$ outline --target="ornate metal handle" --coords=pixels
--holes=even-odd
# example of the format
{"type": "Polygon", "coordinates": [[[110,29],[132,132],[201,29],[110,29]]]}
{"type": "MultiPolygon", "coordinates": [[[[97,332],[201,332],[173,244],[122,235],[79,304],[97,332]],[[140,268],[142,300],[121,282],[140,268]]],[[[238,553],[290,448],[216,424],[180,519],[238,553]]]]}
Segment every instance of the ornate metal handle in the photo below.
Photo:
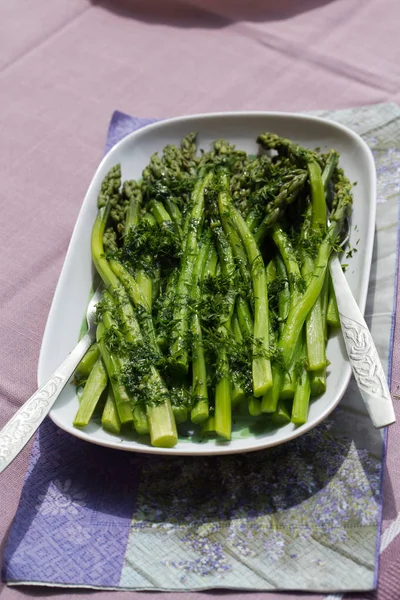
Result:
{"type": "Polygon", "coordinates": [[[86,334],[57,370],[51,376],[20,408],[0,432],[0,473],[11,463],[29,441],[50,410],[83,356],[92,343],[93,339],[91,335],[86,334]]]}
{"type": "Polygon", "coordinates": [[[392,424],[396,421],[392,401],[385,374],[370,332],[349,287],[338,258],[334,256],[330,262],[330,271],[337,301],[344,340],[350,364],[363,400],[375,427],[379,428],[392,424]]]}

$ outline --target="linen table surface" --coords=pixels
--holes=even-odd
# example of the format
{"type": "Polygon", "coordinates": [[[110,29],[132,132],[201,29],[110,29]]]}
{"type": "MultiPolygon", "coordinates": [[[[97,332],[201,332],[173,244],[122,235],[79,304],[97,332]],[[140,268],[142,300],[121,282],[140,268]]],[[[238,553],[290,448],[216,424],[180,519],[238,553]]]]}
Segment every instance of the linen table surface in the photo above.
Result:
{"type": "MultiPolygon", "coordinates": [[[[350,0],[258,0],[242,2],[235,0],[160,0],[92,2],[87,0],[16,0],[0,4],[0,159],[2,216],[0,226],[0,428],[37,388],[36,374],[40,345],[51,301],[77,215],[95,168],[103,156],[110,119],[117,109],[120,118],[154,119],[194,113],[239,110],[307,111],[343,122],[361,134],[374,152],[378,175],[377,240],[385,240],[375,252],[367,314],[391,379],[391,389],[395,395],[400,385],[400,312],[395,310],[398,181],[400,172],[400,80],[399,3],[395,0],[366,1],[350,0]]],[[[376,591],[345,594],[344,598],[400,599],[400,515],[400,424],[396,424],[388,431],[386,465],[383,482],[382,533],[377,539],[380,565],[376,591]]],[[[31,454],[31,443],[2,475],[0,514],[2,553],[9,553],[13,519],[16,515],[31,454]]],[[[123,597],[124,591],[2,586],[1,593],[6,600],[28,597],[123,597]]],[[[342,598],[342,592],[256,591],[256,586],[245,594],[252,599],[342,598]]],[[[236,598],[243,594],[234,588],[226,591],[179,591],[179,595],[191,600],[220,595],[236,598]]],[[[157,598],[165,600],[176,592],[156,591],[157,598]]],[[[144,592],[130,591],[138,599],[144,592]]]]}

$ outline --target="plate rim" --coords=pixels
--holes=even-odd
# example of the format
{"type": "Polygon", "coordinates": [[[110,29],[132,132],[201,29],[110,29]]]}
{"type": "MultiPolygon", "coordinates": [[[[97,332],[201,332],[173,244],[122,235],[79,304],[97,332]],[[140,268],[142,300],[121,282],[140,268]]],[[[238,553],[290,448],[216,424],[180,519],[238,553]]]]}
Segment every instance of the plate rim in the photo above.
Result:
{"type": "MultiPolygon", "coordinates": [[[[223,112],[199,113],[162,119],[139,128],[123,137],[102,158],[92,176],[77,216],[58,279],[47,318],[40,349],[37,371],[38,385],[43,384],[47,378],[43,376],[45,347],[52,328],[54,308],[57,304],[69,272],[68,264],[71,259],[70,251],[78,234],[78,225],[99,174],[106,162],[125,145],[133,139],[150,131],[180,123],[190,122],[194,120],[243,117],[264,118],[282,118],[312,122],[327,125],[334,130],[338,130],[351,138],[362,147],[368,163],[368,187],[371,199],[370,215],[368,221],[367,236],[370,241],[366,248],[363,266],[369,276],[361,280],[358,290],[360,310],[364,313],[367,300],[375,235],[376,213],[376,170],[372,151],[360,135],[345,125],[332,119],[298,112],[266,111],[227,111],[223,112]]],[[[348,386],[351,376],[350,363],[346,363],[346,372],[342,378],[336,401],[327,407],[318,418],[308,425],[307,423],[287,434],[284,440],[257,440],[257,436],[247,438],[245,447],[229,446],[219,446],[198,443],[190,448],[190,442],[178,445],[173,448],[158,448],[148,445],[117,438],[111,441],[99,439],[81,429],[73,428],[67,429],[54,412],[54,408],[50,409],[49,416],[54,423],[64,431],[75,437],[104,447],[147,454],[185,456],[203,456],[233,454],[261,450],[286,443],[306,433],[324,421],[340,402],[348,386]]]]}

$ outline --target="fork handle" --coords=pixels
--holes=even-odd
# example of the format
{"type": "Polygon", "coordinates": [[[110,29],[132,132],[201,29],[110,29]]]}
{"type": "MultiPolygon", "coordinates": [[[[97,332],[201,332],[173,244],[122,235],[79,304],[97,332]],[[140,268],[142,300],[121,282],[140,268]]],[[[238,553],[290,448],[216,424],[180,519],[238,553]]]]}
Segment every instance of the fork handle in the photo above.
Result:
{"type": "Polygon", "coordinates": [[[87,332],[64,361],[49,378],[21,407],[8,422],[0,432],[0,474],[13,461],[29,441],[47,415],[76,368],[79,362],[93,342],[93,336],[87,332]]]}
{"type": "Polygon", "coordinates": [[[375,427],[379,428],[387,426],[395,422],[395,415],[392,400],[383,368],[370,331],[356,302],[344,274],[338,256],[334,255],[330,261],[330,271],[337,302],[344,341],[352,370],[364,403],[375,427]]]}

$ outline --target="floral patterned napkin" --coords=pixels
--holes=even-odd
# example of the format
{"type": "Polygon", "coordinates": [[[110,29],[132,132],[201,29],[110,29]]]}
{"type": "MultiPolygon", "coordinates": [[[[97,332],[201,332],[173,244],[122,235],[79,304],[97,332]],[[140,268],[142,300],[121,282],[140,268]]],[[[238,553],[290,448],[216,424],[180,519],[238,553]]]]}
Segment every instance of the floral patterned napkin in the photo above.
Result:
{"type": "MultiPolygon", "coordinates": [[[[385,449],[383,433],[373,429],[353,380],[340,406],[327,420],[304,436],[282,446],[253,453],[218,457],[169,457],[143,456],[102,448],[71,437],[46,420],[35,439],[30,464],[4,556],[3,576],[9,584],[37,584],[139,590],[199,590],[217,588],[249,590],[295,590],[329,592],[368,590],[375,588],[377,575],[377,545],[380,527],[382,466],[385,449]]],[[[390,354],[397,240],[397,195],[393,194],[398,158],[394,149],[400,140],[400,110],[392,104],[319,114],[346,124],[362,135],[374,152],[378,175],[377,234],[366,313],[380,354],[385,362],[390,354]]],[[[128,133],[150,122],[115,112],[111,122],[107,142],[107,149],[128,133]]]]}

